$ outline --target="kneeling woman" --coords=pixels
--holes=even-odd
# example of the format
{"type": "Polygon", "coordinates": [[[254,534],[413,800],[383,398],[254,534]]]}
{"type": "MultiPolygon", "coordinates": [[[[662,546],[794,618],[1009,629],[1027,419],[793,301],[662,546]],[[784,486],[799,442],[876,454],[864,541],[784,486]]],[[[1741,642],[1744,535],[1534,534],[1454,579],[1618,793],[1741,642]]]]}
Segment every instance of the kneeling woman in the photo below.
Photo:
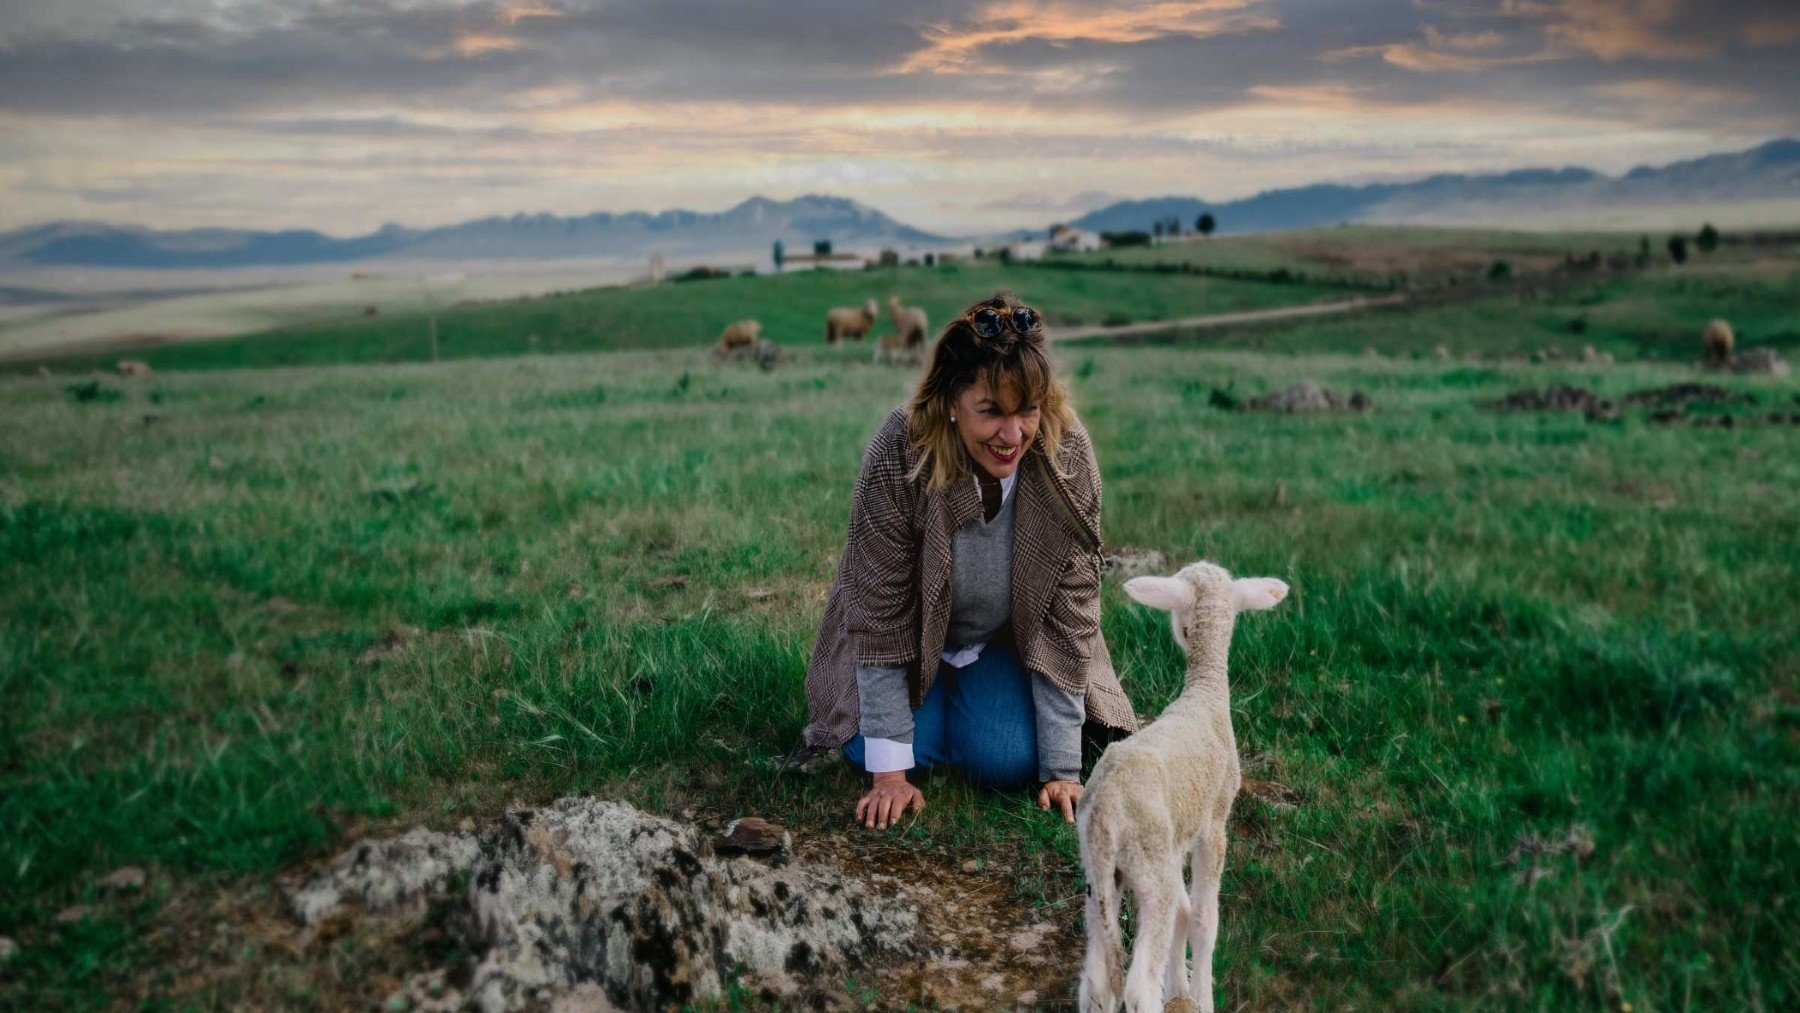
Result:
{"type": "Polygon", "coordinates": [[[1040,807],[1057,806],[1070,821],[1079,798],[1083,722],[1130,732],[1136,721],[1112,667],[1100,627],[1100,478],[1092,447],[1048,358],[1040,315],[1005,295],[977,304],[947,327],[932,349],[929,366],[911,401],[891,411],[866,448],[851,505],[848,535],[807,674],[808,746],[839,749],[872,775],[872,787],[855,806],[858,820],[882,828],[925,800],[907,773],[928,768],[954,767],[975,783],[999,787],[1037,786],[1040,807]]]}

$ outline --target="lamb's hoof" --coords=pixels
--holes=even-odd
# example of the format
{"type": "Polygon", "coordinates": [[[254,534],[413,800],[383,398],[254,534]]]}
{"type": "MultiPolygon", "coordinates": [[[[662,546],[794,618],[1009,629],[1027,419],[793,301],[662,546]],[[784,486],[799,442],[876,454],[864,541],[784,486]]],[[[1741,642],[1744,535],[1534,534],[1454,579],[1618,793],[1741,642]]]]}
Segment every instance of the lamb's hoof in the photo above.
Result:
{"type": "Polygon", "coordinates": [[[1168,1000],[1163,1009],[1163,1013],[1198,1013],[1198,1006],[1191,997],[1179,996],[1168,1000]]]}

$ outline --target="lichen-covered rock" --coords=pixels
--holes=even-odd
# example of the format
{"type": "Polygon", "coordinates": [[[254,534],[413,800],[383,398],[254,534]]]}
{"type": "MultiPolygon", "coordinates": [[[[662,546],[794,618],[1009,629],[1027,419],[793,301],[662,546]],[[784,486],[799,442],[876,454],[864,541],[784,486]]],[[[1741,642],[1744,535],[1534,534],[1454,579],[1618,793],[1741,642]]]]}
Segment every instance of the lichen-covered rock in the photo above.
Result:
{"type": "Polygon", "coordinates": [[[431,1003],[444,1008],[503,1010],[577,1005],[587,1008],[667,1009],[721,995],[734,969],[752,983],[784,994],[796,981],[830,980],[877,960],[925,955],[920,910],[908,887],[888,875],[845,876],[826,866],[796,862],[773,866],[749,857],[727,857],[695,826],[645,814],[624,803],[572,797],[540,810],[514,812],[480,837],[415,831],[389,842],[360,845],[339,858],[326,873],[291,896],[295,912],[315,921],[353,900],[370,912],[405,910],[422,890],[453,907],[443,923],[472,962],[461,989],[431,1003]],[[460,871],[468,875],[467,895],[452,899],[447,890],[460,871]]]}
{"type": "Polygon", "coordinates": [[[1755,348],[1739,353],[1730,360],[1730,367],[1734,372],[1749,374],[1764,374],[1778,376],[1788,376],[1790,367],[1777,350],[1772,348],[1755,348]]]}
{"type": "Polygon", "coordinates": [[[1373,402],[1359,390],[1347,398],[1330,388],[1310,380],[1301,380],[1286,388],[1250,399],[1245,406],[1251,410],[1291,413],[1321,413],[1354,411],[1359,412],[1373,410],[1373,402]]]}
{"type": "Polygon", "coordinates": [[[430,897],[448,891],[455,877],[468,871],[479,853],[474,838],[464,834],[447,834],[416,828],[394,839],[359,843],[337,857],[326,871],[289,895],[290,910],[305,925],[311,927],[346,905],[352,904],[369,913],[413,917],[424,915],[430,897]]]}

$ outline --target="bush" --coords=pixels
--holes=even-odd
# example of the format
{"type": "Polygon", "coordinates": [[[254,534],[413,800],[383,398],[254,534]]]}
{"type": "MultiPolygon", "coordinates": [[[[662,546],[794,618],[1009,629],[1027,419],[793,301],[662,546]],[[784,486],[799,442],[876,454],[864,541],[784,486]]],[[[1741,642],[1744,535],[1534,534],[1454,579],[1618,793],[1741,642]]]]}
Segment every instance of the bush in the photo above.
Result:
{"type": "Polygon", "coordinates": [[[1509,262],[1497,258],[1491,264],[1487,274],[1488,279],[1492,281],[1501,281],[1510,278],[1512,274],[1509,262]]]}
{"type": "Polygon", "coordinates": [[[1115,248],[1137,246],[1147,246],[1151,244],[1152,238],[1149,233],[1139,230],[1130,230],[1118,232],[1101,232],[1101,239],[1107,246],[1115,248]]]}
{"type": "Polygon", "coordinates": [[[1719,231],[1712,224],[1707,223],[1701,228],[1696,238],[1696,245],[1700,252],[1710,254],[1719,246],[1719,231]]]}
{"type": "Polygon", "coordinates": [[[66,386],[66,391],[73,400],[79,403],[106,402],[116,402],[123,398],[122,392],[102,385],[98,380],[91,380],[66,386]]]}

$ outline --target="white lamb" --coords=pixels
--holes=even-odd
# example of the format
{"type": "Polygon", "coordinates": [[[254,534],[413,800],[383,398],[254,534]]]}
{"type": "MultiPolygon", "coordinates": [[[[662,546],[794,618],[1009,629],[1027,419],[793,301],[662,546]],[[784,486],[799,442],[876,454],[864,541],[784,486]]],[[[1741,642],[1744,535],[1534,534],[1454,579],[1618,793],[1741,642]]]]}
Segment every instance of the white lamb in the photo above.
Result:
{"type": "Polygon", "coordinates": [[[1170,612],[1173,634],[1188,654],[1184,691],[1144,730],[1110,747],[1098,761],[1084,793],[1077,821],[1081,858],[1088,885],[1086,915],[1088,942],[1080,986],[1080,1009],[1112,1011],[1120,999],[1122,946],[1119,924],[1122,889],[1129,886],[1136,900],[1138,933],[1122,993],[1128,1011],[1162,1010],[1164,998],[1192,997],[1202,1011],[1212,1011],[1212,960],[1219,922],[1218,897],[1225,856],[1227,819],[1242,781],[1231,717],[1227,662],[1237,612],[1272,608],[1288,594],[1288,585],[1274,578],[1233,579],[1222,567],[1200,561],[1169,577],[1138,577],[1124,583],[1125,591],[1139,603],[1170,612]],[[1183,859],[1192,855],[1192,892],[1183,888],[1183,859]],[[1195,980],[1189,981],[1185,951],[1192,942],[1195,980]]]}

